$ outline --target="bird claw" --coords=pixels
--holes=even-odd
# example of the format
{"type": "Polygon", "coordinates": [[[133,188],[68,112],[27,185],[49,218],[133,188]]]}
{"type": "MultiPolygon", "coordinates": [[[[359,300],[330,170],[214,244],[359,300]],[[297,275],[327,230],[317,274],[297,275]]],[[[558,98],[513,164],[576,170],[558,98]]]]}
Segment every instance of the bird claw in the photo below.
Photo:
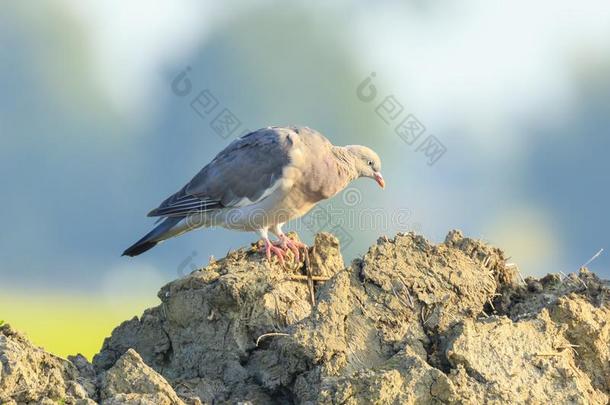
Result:
{"type": "Polygon", "coordinates": [[[270,262],[273,254],[277,256],[279,262],[283,267],[285,263],[284,259],[284,255],[285,251],[281,249],[282,248],[276,246],[267,239],[267,240],[263,241],[265,242],[264,247],[261,248],[261,254],[264,250],[264,252],[268,261],[270,262]]]}
{"type": "Polygon", "coordinates": [[[275,244],[282,248],[286,253],[289,249],[293,254],[297,263],[300,262],[300,249],[306,249],[307,245],[299,241],[296,241],[283,234],[280,237],[280,241],[275,244]]]}

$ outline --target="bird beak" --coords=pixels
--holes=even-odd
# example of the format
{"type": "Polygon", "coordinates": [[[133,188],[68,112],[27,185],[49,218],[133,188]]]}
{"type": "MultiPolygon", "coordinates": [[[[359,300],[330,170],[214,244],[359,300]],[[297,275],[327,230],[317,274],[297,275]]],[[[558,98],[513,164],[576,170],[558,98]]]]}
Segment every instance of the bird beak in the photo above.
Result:
{"type": "Polygon", "coordinates": [[[375,172],[374,174],[374,178],[381,188],[384,189],[385,187],[385,182],[380,172],[375,172]]]}

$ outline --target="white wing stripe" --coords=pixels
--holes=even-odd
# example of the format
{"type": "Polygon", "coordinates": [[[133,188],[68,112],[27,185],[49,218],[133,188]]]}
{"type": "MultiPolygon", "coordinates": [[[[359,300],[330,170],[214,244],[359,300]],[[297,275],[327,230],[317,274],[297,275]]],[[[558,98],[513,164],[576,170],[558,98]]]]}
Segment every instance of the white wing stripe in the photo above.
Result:
{"type": "Polygon", "coordinates": [[[225,206],[230,207],[244,207],[250,205],[255,204],[263,200],[273,193],[281,184],[281,179],[279,179],[274,182],[272,186],[266,189],[262,195],[257,199],[253,201],[246,197],[239,198],[234,200],[230,202],[225,206]]]}

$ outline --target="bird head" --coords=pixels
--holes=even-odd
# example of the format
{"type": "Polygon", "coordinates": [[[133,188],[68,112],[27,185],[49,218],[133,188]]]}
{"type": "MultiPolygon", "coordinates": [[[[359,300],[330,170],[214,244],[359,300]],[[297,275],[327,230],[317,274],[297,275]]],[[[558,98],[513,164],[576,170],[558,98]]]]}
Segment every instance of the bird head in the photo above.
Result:
{"type": "Polygon", "coordinates": [[[367,147],[359,145],[349,145],[345,147],[354,158],[354,166],[359,177],[366,177],[374,179],[378,183],[381,188],[385,188],[385,181],[380,171],[381,169],[381,162],[379,156],[371,149],[367,147]]]}

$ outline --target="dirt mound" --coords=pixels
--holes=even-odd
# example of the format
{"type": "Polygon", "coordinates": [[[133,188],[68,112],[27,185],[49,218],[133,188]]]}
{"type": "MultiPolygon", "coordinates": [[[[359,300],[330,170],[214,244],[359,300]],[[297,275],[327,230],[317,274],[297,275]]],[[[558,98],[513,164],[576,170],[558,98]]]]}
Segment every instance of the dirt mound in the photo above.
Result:
{"type": "Polygon", "coordinates": [[[302,266],[291,270],[265,261],[252,249],[239,250],[163,287],[158,295],[163,303],[116,327],[90,365],[82,356],[63,360],[42,352],[6,326],[0,329],[0,403],[58,401],[65,403],[143,404],[256,403],[540,403],[545,401],[606,404],[610,394],[610,313],[608,284],[584,269],[565,278],[554,276],[520,281],[516,266],[507,263],[503,251],[453,231],[437,246],[414,234],[398,234],[394,239],[382,238],[362,257],[345,267],[336,238],[328,234],[318,234],[309,254],[312,277],[305,277],[302,266]],[[316,305],[312,305],[310,285],[314,285],[316,305]]]}
{"type": "Polygon", "coordinates": [[[72,403],[83,404],[91,403],[88,398],[95,393],[95,384],[89,379],[83,377],[77,367],[69,361],[57,357],[45,352],[41,349],[33,346],[23,335],[14,330],[8,325],[1,325],[0,330],[0,362],[2,366],[0,370],[0,403],[4,405],[29,403],[54,404],[64,398],[72,398],[72,403]]]}

